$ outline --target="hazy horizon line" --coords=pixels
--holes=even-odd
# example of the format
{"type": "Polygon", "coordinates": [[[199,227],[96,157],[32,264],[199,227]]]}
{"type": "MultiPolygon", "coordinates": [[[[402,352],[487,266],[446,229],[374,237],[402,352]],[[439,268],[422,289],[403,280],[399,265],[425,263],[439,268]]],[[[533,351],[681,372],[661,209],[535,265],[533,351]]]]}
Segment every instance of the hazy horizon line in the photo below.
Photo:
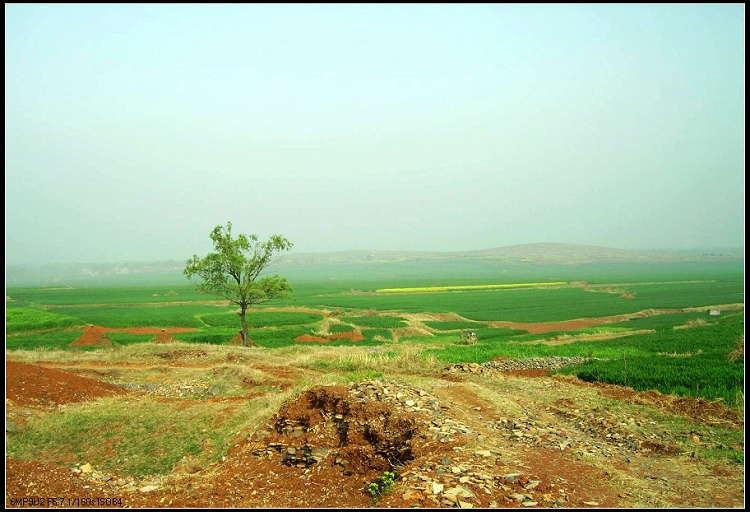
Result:
{"type": "MultiPolygon", "coordinates": [[[[633,252],[664,253],[683,252],[702,252],[709,251],[713,254],[717,251],[741,251],[744,258],[744,246],[710,246],[647,248],[632,248],[558,242],[534,242],[530,243],[490,247],[483,249],[457,250],[425,250],[403,249],[351,249],[324,251],[312,251],[296,252],[292,250],[279,256],[288,256],[330,255],[346,253],[401,253],[424,254],[448,254],[475,253],[514,248],[538,246],[559,246],[582,247],[633,252]]],[[[191,258],[191,255],[182,258],[142,259],[132,259],[88,261],[50,261],[41,263],[11,262],[6,262],[6,268],[10,266],[25,266],[30,267],[56,265],[99,265],[137,263],[143,264],[156,263],[184,262],[191,258]]]]}

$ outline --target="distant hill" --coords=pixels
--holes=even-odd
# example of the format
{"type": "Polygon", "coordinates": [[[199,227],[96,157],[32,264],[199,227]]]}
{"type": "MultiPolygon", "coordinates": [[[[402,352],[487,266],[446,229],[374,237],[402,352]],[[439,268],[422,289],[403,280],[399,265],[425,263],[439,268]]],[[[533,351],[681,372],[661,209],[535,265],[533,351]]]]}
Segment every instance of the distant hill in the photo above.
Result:
{"type": "Polygon", "coordinates": [[[612,262],[632,263],[647,262],[729,260],[744,259],[744,248],[704,250],[700,249],[684,250],[630,250],[584,245],[556,243],[536,243],[470,251],[433,252],[411,251],[346,251],[326,253],[292,253],[283,256],[282,266],[293,266],[317,264],[418,261],[496,260],[503,263],[548,264],[576,264],[612,262]]]}
{"type": "MultiPolygon", "coordinates": [[[[508,265],[524,264],[557,265],[581,265],[595,263],[663,263],[683,261],[729,261],[744,260],[744,248],[673,250],[629,250],[583,245],[555,243],[536,243],[480,250],[443,252],[358,250],[321,253],[286,253],[273,268],[282,275],[286,271],[308,272],[325,269],[328,273],[335,272],[337,267],[377,267],[381,264],[415,266],[421,262],[438,263],[488,263],[508,265]]],[[[6,287],[72,285],[92,284],[116,286],[120,284],[136,285],[140,282],[151,284],[187,282],[181,271],[187,258],[183,261],[95,263],[32,265],[6,265],[6,287]]]]}
{"type": "Polygon", "coordinates": [[[80,285],[89,283],[118,285],[120,283],[136,283],[140,281],[152,283],[167,282],[175,282],[177,278],[181,277],[185,261],[179,261],[171,260],[159,262],[77,263],[33,265],[6,265],[6,287],[73,285],[80,285]]]}

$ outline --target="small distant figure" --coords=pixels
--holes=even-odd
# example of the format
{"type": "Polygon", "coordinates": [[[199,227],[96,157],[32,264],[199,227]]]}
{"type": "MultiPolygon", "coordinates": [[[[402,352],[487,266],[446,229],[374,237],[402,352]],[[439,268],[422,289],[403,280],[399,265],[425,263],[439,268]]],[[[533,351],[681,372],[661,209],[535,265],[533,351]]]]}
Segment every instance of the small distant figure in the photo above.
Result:
{"type": "Polygon", "coordinates": [[[469,332],[462,332],[460,336],[460,343],[463,344],[473,344],[477,343],[477,335],[475,332],[471,331],[469,332]]]}

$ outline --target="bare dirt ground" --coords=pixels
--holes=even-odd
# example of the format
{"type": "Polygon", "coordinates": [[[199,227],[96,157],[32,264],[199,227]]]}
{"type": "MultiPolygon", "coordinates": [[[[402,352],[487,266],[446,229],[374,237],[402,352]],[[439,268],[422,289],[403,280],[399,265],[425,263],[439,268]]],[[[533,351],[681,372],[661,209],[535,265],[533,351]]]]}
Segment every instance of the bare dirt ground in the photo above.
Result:
{"type": "MultiPolygon", "coordinates": [[[[721,403],[667,396],[657,392],[639,393],[624,387],[588,383],[539,371],[506,372],[487,375],[441,371],[415,378],[410,370],[388,372],[387,378],[342,386],[300,386],[302,380],[314,380],[315,372],[307,368],[268,363],[250,349],[246,363],[278,380],[280,390],[299,385],[299,393],[283,404],[264,426],[237,433],[234,445],[222,460],[206,467],[181,464],[169,475],[138,477],[122,473],[104,473],[92,467],[60,465],[50,461],[6,458],[6,507],[19,507],[13,497],[85,497],[73,507],[196,508],[407,508],[412,507],[435,508],[744,508],[744,464],[699,456],[689,447],[711,444],[714,427],[744,430],[744,413],[726,409],[721,403]],[[669,425],[655,423],[655,412],[688,418],[700,427],[685,439],[676,438],[669,425]],[[392,489],[376,501],[366,488],[387,471],[393,471],[397,477],[392,489]]],[[[46,362],[42,359],[32,363],[6,360],[6,423],[11,416],[18,429],[37,414],[52,414],[63,404],[93,401],[101,397],[143,393],[91,377],[81,362],[46,362]]],[[[106,329],[91,326],[77,344],[106,345],[106,329]]],[[[206,364],[182,351],[165,358],[165,363],[184,366],[206,364]]],[[[154,343],[168,343],[169,330],[156,330],[154,343]]],[[[181,400],[189,406],[191,399],[171,397],[163,400],[181,400]]],[[[240,404],[243,397],[231,397],[240,404]]]]}

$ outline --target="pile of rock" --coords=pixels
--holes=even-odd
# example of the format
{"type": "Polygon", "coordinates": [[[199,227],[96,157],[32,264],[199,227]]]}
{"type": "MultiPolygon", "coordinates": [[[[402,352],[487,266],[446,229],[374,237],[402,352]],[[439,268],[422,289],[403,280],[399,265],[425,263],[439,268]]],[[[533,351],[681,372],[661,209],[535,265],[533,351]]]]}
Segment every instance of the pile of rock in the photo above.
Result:
{"type": "Polygon", "coordinates": [[[375,400],[390,404],[407,413],[421,413],[425,415],[428,424],[427,429],[427,437],[432,440],[436,440],[445,443],[452,441],[454,434],[460,434],[469,435],[473,434],[472,429],[464,424],[443,415],[444,411],[450,406],[440,404],[437,399],[433,397],[426,392],[383,379],[378,379],[355,383],[350,383],[348,387],[350,393],[355,400],[363,403],[375,400]]]}
{"type": "Polygon", "coordinates": [[[514,359],[492,360],[482,364],[474,363],[461,363],[455,364],[447,368],[447,372],[465,372],[474,373],[519,371],[546,370],[550,371],[559,369],[568,366],[576,365],[584,363],[590,360],[590,358],[578,356],[573,357],[551,357],[543,358],[539,357],[523,359],[514,359]]]}

